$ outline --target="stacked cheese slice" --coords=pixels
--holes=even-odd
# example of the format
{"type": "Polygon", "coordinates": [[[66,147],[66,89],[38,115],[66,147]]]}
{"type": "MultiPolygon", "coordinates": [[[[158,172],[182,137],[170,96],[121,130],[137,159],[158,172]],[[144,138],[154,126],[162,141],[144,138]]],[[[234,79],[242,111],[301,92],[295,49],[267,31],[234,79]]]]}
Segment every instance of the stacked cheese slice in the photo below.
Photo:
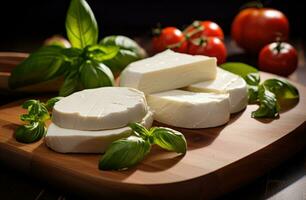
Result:
{"type": "Polygon", "coordinates": [[[80,91],[64,98],[55,104],[52,114],[52,123],[49,127],[45,139],[47,146],[58,152],[67,153],[67,152],[80,153],[103,153],[110,144],[116,140],[130,135],[131,131],[127,124],[133,122],[139,122],[148,128],[151,127],[153,120],[153,114],[148,108],[144,93],[132,88],[120,87],[102,87],[104,88],[91,89],[80,91]]]}
{"type": "Polygon", "coordinates": [[[174,52],[169,49],[152,57],[132,63],[122,72],[121,77],[120,85],[131,87],[141,90],[145,93],[149,105],[154,112],[154,119],[162,123],[178,127],[189,128],[203,128],[219,126],[226,123],[229,119],[231,113],[239,112],[245,108],[247,104],[247,86],[244,80],[238,76],[217,67],[215,58],[203,56],[195,56],[174,52]]]}

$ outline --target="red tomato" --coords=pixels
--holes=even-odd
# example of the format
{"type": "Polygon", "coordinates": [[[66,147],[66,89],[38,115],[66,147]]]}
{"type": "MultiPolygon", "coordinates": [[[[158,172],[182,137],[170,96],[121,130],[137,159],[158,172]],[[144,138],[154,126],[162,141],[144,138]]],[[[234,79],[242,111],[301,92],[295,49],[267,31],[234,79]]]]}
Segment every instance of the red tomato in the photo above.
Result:
{"type": "Polygon", "coordinates": [[[218,37],[223,40],[224,39],[224,35],[223,31],[220,26],[216,23],[211,21],[194,21],[191,25],[187,27],[184,31],[185,34],[190,34],[190,39],[194,39],[198,38],[202,36],[207,37],[218,37]]]}
{"type": "Polygon", "coordinates": [[[285,15],[281,12],[277,10],[268,8],[248,8],[239,12],[235,18],[232,24],[231,31],[232,38],[236,41],[237,44],[248,52],[253,53],[258,53],[265,45],[275,41],[277,37],[281,37],[281,41],[286,41],[288,37],[289,31],[289,24],[288,20],[285,15]]]}
{"type": "Polygon", "coordinates": [[[218,65],[224,63],[226,60],[227,53],[226,48],[223,42],[220,38],[216,37],[200,37],[202,38],[195,39],[190,41],[188,50],[189,54],[196,55],[203,55],[217,58],[217,63],[218,65]]]}
{"type": "Polygon", "coordinates": [[[167,28],[163,28],[158,34],[159,35],[154,36],[152,41],[153,47],[155,52],[160,52],[168,48],[178,52],[185,53],[187,48],[187,42],[183,33],[178,29],[174,27],[165,27],[167,28]]]}
{"type": "Polygon", "coordinates": [[[259,57],[259,68],[264,71],[269,72],[283,76],[287,76],[294,72],[296,70],[298,62],[298,57],[297,52],[294,47],[287,43],[283,42],[275,42],[265,46],[260,52],[259,57]]]}

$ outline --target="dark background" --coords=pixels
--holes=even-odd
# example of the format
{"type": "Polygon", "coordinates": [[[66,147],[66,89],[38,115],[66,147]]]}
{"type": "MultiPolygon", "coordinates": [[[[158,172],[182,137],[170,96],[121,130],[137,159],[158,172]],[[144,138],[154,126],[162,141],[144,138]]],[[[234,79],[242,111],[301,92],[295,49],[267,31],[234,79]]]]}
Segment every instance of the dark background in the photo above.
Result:
{"type": "MultiPolygon", "coordinates": [[[[121,34],[131,36],[150,36],[151,29],[159,22],[163,26],[175,26],[182,28],[191,23],[194,19],[211,20],[217,22],[224,30],[227,35],[229,35],[231,22],[240,9],[247,1],[235,0],[224,0],[196,1],[192,0],[162,1],[125,1],[109,0],[105,1],[101,0],[87,0],[92,9],[97,19],[100,31],[100,38],[107,35],[114,34],[121,34]]],[[[65,35],[65,18],[70,0],[39,0],[41,1],[27,0],[22,1],[12,0],[6,1],[2,0],[0,7],[0,51],[31,51],[38,47],[44,39],[55,34],[60,34],[65,35]]],[[[272,7],[280,10],[288,16],[291,28],[290,36],[293,40],[305,38],[305,28],[306,8],[302,1],[277,0],[271,1],[263,1],[267,7],[272,7]]]]}

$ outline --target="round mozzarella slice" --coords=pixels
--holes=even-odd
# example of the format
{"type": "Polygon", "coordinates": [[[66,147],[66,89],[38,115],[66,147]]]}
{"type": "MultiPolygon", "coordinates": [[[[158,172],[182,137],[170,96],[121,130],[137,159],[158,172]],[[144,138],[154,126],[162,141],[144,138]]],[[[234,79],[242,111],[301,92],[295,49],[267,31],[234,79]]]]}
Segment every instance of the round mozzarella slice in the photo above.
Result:
{"type": "Polygon", "coordinates": [[[154,113],[154,120],[173,126],[185,128],[204,128],[213,127],[225,124],[229,120],[230,114],[230,110],[229,95],[227,94],[198,93],[180,90],[173,90],[164,92],[147,95],[148,104],[154,113]]]}
{"type": "Polygon", "coordinates": [[[124,87],[101,87],[103,88],[89,89],[74,93],[62,99],[54,105],[52,116],[52,121],[59,127],[68,129],[85,130],[93,130],[114,129],[126,126],[128,123],[141,121],[147,112],[147,105],[145,97],[143,93],[135,89],[124,87]]]}
{"type": "MultiPolygon", "coordinates": [[[[116,129],[107,130],[89,131],[85,131],[69,129],[62,128],[52,123],[49,127],[45,139],[46,145],[52,149],[58,152],[65,153],[103,153],[112,142],[121,138],[127,137],[131,134],[131,130],[129,127],[125,127],[116,129]]],[[[152,124],[153,120],[153,112],[149,111],[145,116],[140,123],[146,127],[146,128],[150,128],[152,124]]]]}

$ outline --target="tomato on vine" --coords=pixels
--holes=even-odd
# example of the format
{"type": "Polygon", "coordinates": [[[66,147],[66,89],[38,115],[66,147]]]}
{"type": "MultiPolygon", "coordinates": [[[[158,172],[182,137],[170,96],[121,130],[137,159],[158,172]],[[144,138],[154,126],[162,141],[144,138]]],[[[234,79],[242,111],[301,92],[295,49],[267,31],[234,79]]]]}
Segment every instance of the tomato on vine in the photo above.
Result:
{"type": "Polygon", "coordinates": [[[196,39],[190,40],[189,44],[188,53],[194,55],[203,55],[217,58],[217,64],[219,65],[225,62],[226,61],[227,51],[225,46],[223,42],[220,38],[216,37],[201,37],[196,39]]]}
{"type": "Polygon", "coordinates": [[[166,27],[166,28],[154,30],[154,36],[152,40],[152,42],[153,48],[155,52],[160,52],[166,49],[171,49],[178,52],[182,53],[186,53],[187,49],[187,42],[184,34],[178,29],[174,27],[166,27]]]}

